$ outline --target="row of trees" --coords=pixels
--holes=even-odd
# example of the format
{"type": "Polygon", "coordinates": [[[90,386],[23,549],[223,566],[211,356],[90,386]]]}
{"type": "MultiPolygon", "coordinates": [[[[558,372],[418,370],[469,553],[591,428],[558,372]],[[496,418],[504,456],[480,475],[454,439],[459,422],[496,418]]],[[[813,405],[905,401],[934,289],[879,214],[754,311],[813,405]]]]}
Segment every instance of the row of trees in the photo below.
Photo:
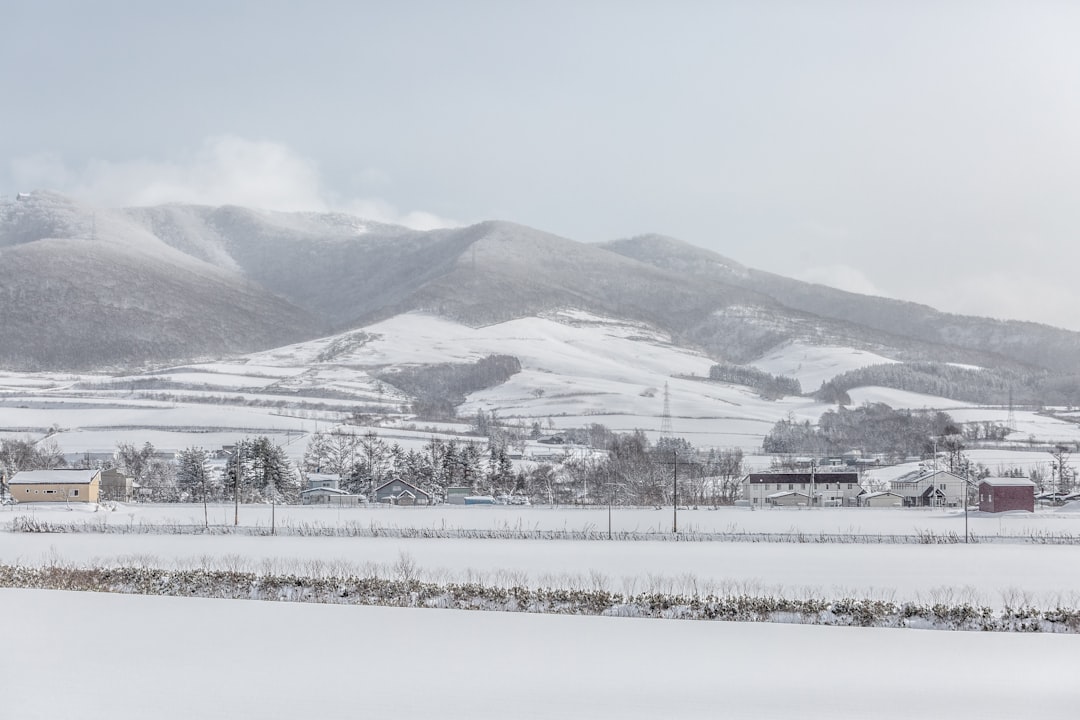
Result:
{"type": "Polygon", "coordinates": [[[474,494],[525,495],[538,502],[599,504],[658,505],[671,503],[676,473],[678,477],[680,502],[690,504],[726,504],[738,497],[744,472],[742,450],[713,451],[702,457],[685,439],[665,438],[652,445],[642,431],[621,435],[593,427],[586,435],[607,441],[602,451],[565,451],[559,462],[542,462],[517,471],[513,466],[510,444],[496,432],[486,443],[466,440],[431,438],[421,450],[404,450],[397,444],[388,444],[375,433],[353,434],[338,431],[317,433],[310,440],[303,462],[304,471],[340,474],[343,490],[370,496],[380,484],[398,479],[405,480],[442,499],[448,487],[468,487],[474,494]]]}
{"type": "Polygon", "coordinates": [[[802,395],[802,388],[798,379],[781,375],[774,375],[750,366],[727,364],[718,364],[710,367],[709,380],[725,382],[747,386],[756,390],[763,398],[773,400],[792,395],[797,396],[802,395]]]}
{"type": "Polygon", "coordinates": [[[507,441],[494,437],[483,443],[479,441],[431,438],[421,450],[405,450],[397,443],[389,444],[372,431],[361,434],[332,431],[315,433],[310,439],[302,463],[305,471],[338,474],[342,479],[342,490],[372,497],[376,488],[392,480],[406,480],[442,500],[447,487],[469,487],[473,493],[499,495],[524,492],[522,475],[514,470],[507,441]]]}
{"type": "Polygon", "coordinates": [[[807,421],[799,422],[791,417],[778,421],[764,438],[763,449],[768,454],[793,454],[838,455],[854,448],[871,453],[880,453],[899,459],[910,456],[924,456],[930,453],[934,437],[960,433],[960,429],[946,412],[936,411],[895,410],[881,402],[850,409],[844,407],[824,412],[816,426],[807,421]]]}

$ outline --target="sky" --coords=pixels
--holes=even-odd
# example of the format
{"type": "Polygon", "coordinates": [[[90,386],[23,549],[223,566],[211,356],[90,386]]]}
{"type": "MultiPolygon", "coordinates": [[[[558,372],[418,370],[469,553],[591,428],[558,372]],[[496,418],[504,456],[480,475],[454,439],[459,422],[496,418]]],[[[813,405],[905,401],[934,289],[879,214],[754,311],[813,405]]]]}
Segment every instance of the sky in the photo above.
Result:
{"type": "Polygon", "coordinates": [[[633,2],[294,2],[217,0],[179,3],[0,1],[0,196],[47,187],[105,207],[169,202],[228,203],[283,210],[341,210],[423,229],[503,218],[589,243],[655,232],[707,248],[749,266],[845,289],[926,303],[947,311],[1042,322],[1080,330],[1080,241],[1080,4],[1069,2],[829,2],[633,2]]]}

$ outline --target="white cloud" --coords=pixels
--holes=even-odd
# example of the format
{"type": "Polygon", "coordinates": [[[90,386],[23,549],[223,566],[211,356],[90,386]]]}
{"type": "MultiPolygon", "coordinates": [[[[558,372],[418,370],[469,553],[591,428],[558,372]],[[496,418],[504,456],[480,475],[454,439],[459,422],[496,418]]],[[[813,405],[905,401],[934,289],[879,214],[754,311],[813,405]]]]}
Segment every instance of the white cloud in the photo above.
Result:
{"type": "Polygon", "coordinates": [[[424,230],[461,224],[425,211],[402,211],[381,198],[341,199],[325,186],[316,164],[282,143],[254,141],[234,136],[220,136],[206,139],[197,151],[179,157],[162,160],[144,159],[120,162],[94,160],[81,170],[71,169],[58,155],[48,154],[16,158],[11,164],[13,176],[20,187],[54,189],[92,204],[112,207],[153,205],[172,202],[211,205],[237,205],[279,211],[342,211],[380,222],[403,225],[424,230]]]}

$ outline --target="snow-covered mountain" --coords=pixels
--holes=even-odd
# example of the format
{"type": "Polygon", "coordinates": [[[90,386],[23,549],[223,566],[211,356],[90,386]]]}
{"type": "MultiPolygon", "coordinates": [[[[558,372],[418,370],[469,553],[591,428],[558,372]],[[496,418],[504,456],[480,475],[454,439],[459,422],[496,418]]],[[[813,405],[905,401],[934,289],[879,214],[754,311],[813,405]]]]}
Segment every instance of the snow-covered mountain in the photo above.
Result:
{"type": "Polygon", "coordinates": [[[1080,334],[1037,324],[950,315],[922,305],[848,293],[747,268],[720,255],[663,236],[645,236],[599,245],[586,244],[507,222],[485,222],[470,227],[422,232],[337,214],[267,212],[242,208],[177,205],[111,210],[90,208],[52,192],[34,192],[27,198],[0,202],[0,264],[4,268],[0,299],[0,368],[84,369],[176,361],[260,350],[356,329],[409,312],[423,312],[475,327],[572,310],[647,326],[670,337],[672,343],[720,362],[750,363],[789,343],[845,347],[897,361],[921,360],[1069,376],[1080,373],[1080,334]]]}

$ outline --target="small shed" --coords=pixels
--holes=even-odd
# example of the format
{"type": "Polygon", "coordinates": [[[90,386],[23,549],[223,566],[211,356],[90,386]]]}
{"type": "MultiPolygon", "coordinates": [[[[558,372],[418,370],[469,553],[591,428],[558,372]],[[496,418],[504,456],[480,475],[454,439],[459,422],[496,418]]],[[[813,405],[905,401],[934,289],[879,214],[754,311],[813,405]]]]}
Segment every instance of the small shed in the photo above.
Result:
{"type": "Polygon", "coordinates": [[[451,486],[446,488],[446,503],[454,505],[462,505],[466,504],[466,498],[472,495],[473,491],[470,487],[462,486],[451,486]]]}
{"type": "Polygon", "coordinates": [[[1020,511],[1034,512],[1035,484],[1031,481],[1023,478],[991,477],[979,481],[979,511],[992,513],[1021,510],[1020,511]]]}
{"type": "Polygon", "coordinates": [[[101,471],[100,490],[100,496],[102,500],[128,503],[133,502],[135,494],[135,485],[132,479],[117,469],[109,469],[101,471]]]}
{"type": "Polygon", "coordinates": [[[24,471],[16,473],[8,483],[12,498],[20,503],[37,502],[77,502],[96,503],[99,499],[101,479],[101,470],[52,470],[24,471]]]}
{"type": "Polygon", "coordinates": [[[860,498],[860,505],[864,507],[902,507],[904,503],[904,497],[900,494],[889,491],[881,491],[864,494],[860,498]]]}
{"type": "Polygon", "coordinates": [[[795,491],[785,491],[771,494],[766,497],[768,504],[776,506],[803,506],[808,505],[809,495],[795,491]]]}
{"type": "Polygon", "coordinates": [[[433,504],[433,499],[430,494],[410,483],[403,480],[391,480],[375,489],[375,501],[379,503],[385,503],[404,506],[433,504]]]}

